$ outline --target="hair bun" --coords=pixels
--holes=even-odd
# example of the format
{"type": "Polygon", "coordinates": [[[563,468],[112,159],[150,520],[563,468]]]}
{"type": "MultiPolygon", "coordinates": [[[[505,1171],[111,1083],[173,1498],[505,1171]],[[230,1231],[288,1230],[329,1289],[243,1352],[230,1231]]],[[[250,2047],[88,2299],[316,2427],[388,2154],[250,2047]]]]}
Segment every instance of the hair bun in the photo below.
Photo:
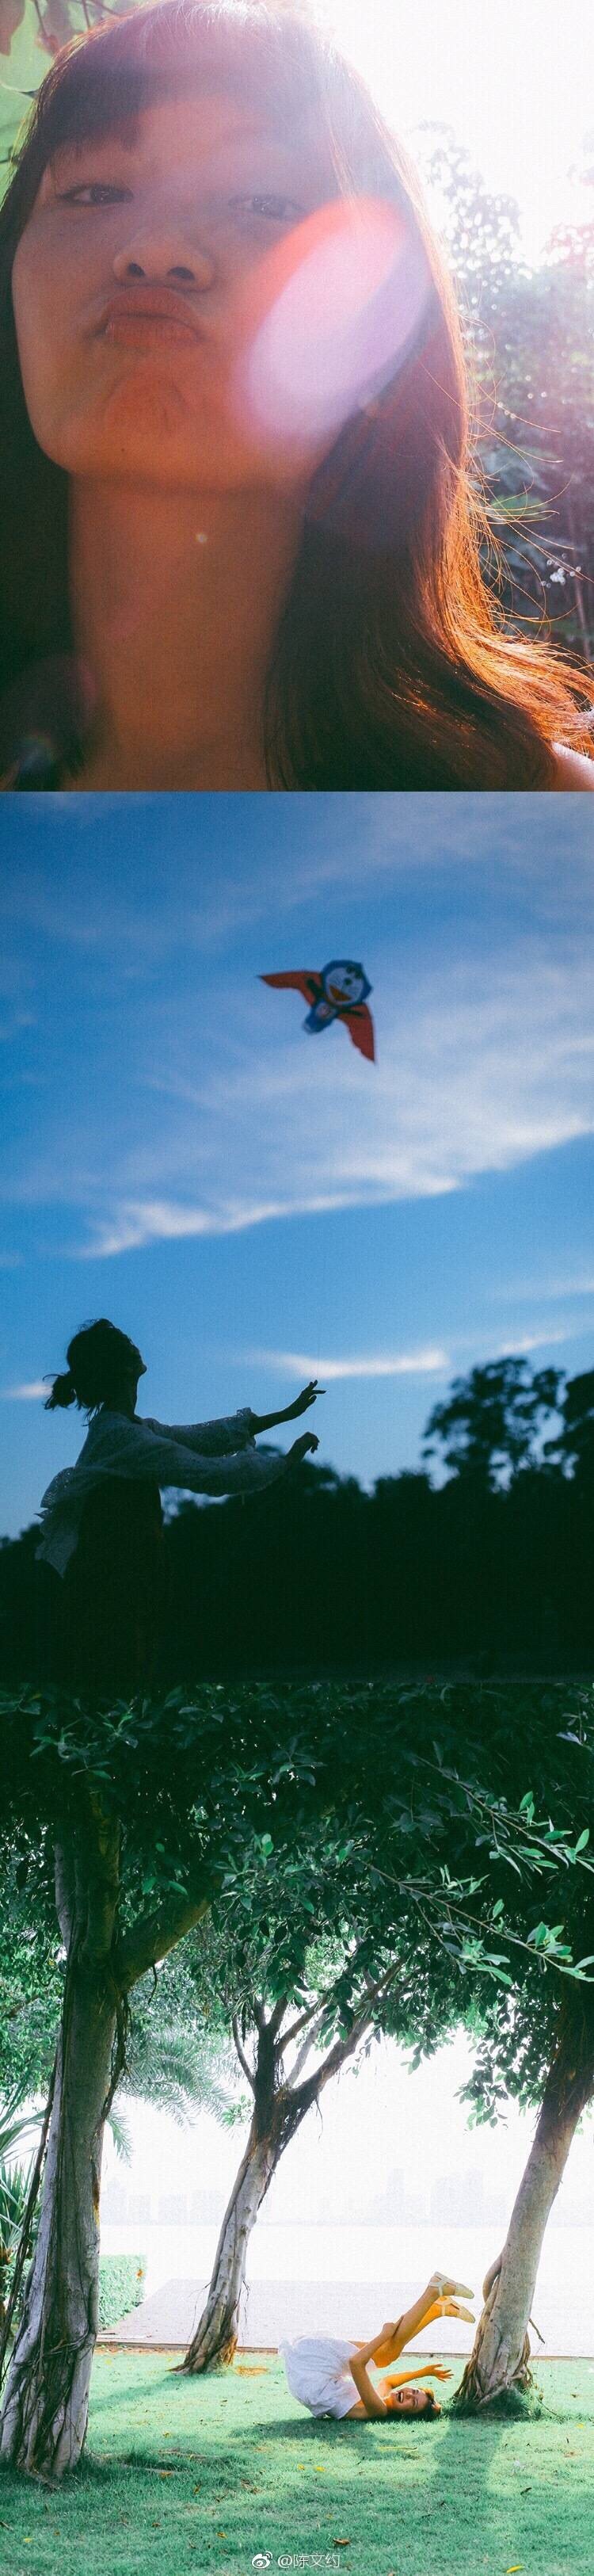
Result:
{"type": "Polygon", "coordinates": [[[76,1388],[72,1374],[70,1370],[54,1377],[50,1394],[46,1400],[44,1409],[67,1408],[76,1400],[76,1388]]]}

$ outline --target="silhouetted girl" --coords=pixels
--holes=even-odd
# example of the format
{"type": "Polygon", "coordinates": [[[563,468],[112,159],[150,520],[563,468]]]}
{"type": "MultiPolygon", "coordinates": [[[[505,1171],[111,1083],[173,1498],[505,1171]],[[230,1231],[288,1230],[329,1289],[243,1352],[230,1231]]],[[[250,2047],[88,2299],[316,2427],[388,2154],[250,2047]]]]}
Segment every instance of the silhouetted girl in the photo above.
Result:
{"type": "Polygon", "coordinates": [[[152,1685],[163,1593],[161,1488],[172,1487],[212,1495],[257,1494],[318,1445],[314,1434],[304,1433],[282,1457],[257,1453],[254,1434],[300,1415],[315,1401],[318,1390],[313,1381],[282,1414],[257,1417],[248,1407],[230,1418],[194,1425],[168,1425],[135,1415],[137,1388],[146,1367],[136,1346],[106,1318],[85,1326],[67,1346],[67,1372],[55,1377],[46,1410],[77,1404],[88,1416],[88,1434],[76,1465],[57,1474],[42,1498],[43,1532],[37,1555],[63,1579],[63,1618],[57,1659],[61,1678],[72,1686],[122,1696],[152,1685]]]}

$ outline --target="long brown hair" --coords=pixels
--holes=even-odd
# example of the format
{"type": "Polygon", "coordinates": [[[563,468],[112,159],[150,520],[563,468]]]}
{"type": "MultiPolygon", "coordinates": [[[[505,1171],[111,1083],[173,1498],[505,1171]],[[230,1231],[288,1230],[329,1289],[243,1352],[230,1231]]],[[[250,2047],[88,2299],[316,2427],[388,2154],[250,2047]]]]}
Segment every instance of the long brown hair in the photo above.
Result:
{"type": "Polygon", "coordinates": [[[489,527],[472,456],[466,359],[455,296],[408,160],[387,130],[359,76],[288,0],[153,0],[66,46],[46,76],[28,122],[0,217],[0,437],[4,491],[0,524],[0,687],[22,697],[23,674],[72,654],[67,565],[67,476],[41,453],[27,421],[10,296],[12,263],[45,168],[63,141],[106,135],[191,78],[204,77],[265,101],[272,118],[320,132],[331,149],[338,188],[350,196],[373,193],[400,205],[412,238],[423,246],[433,284],[429,320],[371,419],[361,412],[347,424],[312,485],[297,565],[277,636],[267,690],[266,755],[270,786],[297,789],[533,788],[556,785],[555,743],[590,747],[588,708],[594,699],[587,672],[539,642],[508,634],[480,562],[489,527]]]}

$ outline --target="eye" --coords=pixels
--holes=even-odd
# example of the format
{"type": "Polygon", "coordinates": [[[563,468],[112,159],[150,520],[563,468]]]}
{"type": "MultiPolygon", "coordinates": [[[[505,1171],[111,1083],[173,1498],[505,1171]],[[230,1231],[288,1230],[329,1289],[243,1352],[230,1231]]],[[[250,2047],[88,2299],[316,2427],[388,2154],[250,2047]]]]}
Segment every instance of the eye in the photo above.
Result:
{"type": "Polygon", "coordinates": [[[100,207],[125,201],[131,198],[132,191],[124,186],[100,181],[80,183],[59,194],[58,202],[91,207],[100,207]]]}
{"type": "Polygon", "coordinates": [[[285,221],[300,217],[303,213],[303,208],[287,196],[271,194],[252,194],[234,197],[230,202],[235,211],[254,213],[258,216],[271,221],[285,221]]]}

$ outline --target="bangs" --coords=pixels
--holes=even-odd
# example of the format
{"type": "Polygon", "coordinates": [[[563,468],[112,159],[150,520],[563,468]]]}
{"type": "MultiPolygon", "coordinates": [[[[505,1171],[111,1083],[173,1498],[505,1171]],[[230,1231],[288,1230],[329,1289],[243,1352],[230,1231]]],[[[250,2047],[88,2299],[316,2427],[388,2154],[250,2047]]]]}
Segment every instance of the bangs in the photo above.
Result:
{"type": "Polygon", "coordinates": [[[49,161],[65,145],[85,144],[134,127],[145,110],[192,88],[221,89],[294,138],[296,129],[328,127],[328,101],[324,112],[323,95],[331,68],[338,73],[336,57],[304,23],[245,0],[151,0],[151,4],[79,38],[61,54],[43,84],[28,133],[28,146],[35,137],[36,185],[49,161]]]}

